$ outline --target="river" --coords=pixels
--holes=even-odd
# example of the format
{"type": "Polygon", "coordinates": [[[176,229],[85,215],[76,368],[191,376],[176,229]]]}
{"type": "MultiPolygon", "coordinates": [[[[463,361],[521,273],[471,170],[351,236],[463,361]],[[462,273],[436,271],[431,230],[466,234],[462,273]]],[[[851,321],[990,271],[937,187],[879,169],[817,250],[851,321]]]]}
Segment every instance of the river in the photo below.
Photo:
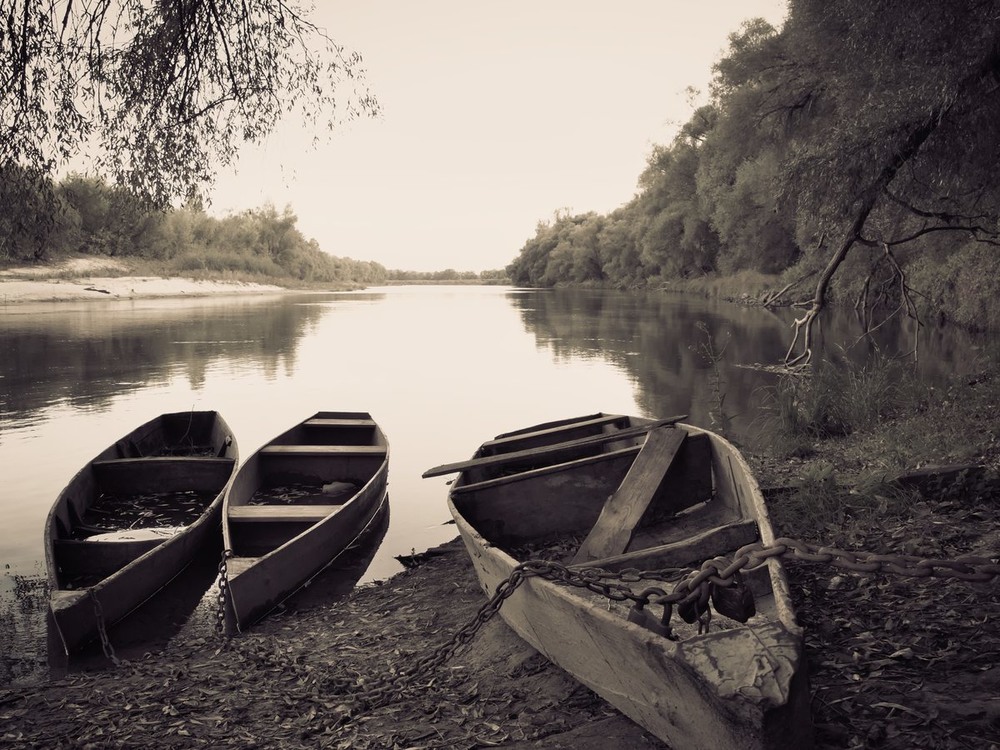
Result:
{"type": "MultiPolygon", "coordinates": [[[[0,308],[0,506],[4,521],[0,534],[0,631],[1,684],[39,673],[44,657],[45,578],[42,533],[46,514],[63,485],[95,454],[140,423],[164,411],[218,409],[234,431],[244,458],[281,430],[320,410],[369,411],[390,440],[389,515],[366,554],[360,554],[350,583],[383,579],[403,569],[396,556],[421,551],[455,537],[445,505],[448,477],[420,479],[426,468],[467,458],[481,442],[499,433],[550,420],[602,411],[658,417],[686,414],[690,423],[712,428],[718,423],[720,396],[731,436],[752,447],[767,433],[761,409],[775,376],[754,365],[779,363],[789,342],[791,314],[667,294],[572,290],[524,290],[495,286],[394,286],[357,292],[234,297],[18,304],[0,308]],[[710,342],[721,354],[717,376],[705,348],[710,342]]],[[[960,333],[927,328],[920,334],[920,371],[931,380],[978,367],[975,342],[960,333]]],[[[824,319],[818,338],[828,353],[864,358],[873,348],[871,341],[855,345],[858,325],[843,311],[824,319]]],[[[182,615],[211,619],[212,560],[196,580],[182,615]]],[[[878,344],[887,351],[907,350],[912,332],[904,325],[881,329],[878,344]]]]}

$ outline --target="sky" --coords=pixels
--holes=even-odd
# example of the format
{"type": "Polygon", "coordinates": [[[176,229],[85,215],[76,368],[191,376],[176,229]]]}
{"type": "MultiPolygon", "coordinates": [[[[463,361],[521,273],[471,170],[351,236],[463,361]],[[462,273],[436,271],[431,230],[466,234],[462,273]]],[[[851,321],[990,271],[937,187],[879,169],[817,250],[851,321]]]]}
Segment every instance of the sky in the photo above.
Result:
{"type": "Polygon", "coordinates": [[[334,256],[376,261],[390,269],[480,271],[504,268],[535,233],[539,221],[551,221],[557,211],[607,213],[631,200],[653,145],[669,143],[696,106],[705,103],[713,65],[728,48],[728,36],[750,18],[761,16],[779,28],[786,14],[786,0],[620,0],[507,0],[501,3],[466,0],[321,0],[312,17],[338,44],[362,54],[368,85],[383,106],[380,116],[350,122],[315,147],[313,133],[294,122],[285,122],[262,145],[244,148],[235,169],[220,170],[211,197],[211,212],[219,216],[272,203],[281,212],[287,205],[296,214],[300,231],[334,256]],[[701,99],[691,99],[688,87],[701,91],[701,99]]]}

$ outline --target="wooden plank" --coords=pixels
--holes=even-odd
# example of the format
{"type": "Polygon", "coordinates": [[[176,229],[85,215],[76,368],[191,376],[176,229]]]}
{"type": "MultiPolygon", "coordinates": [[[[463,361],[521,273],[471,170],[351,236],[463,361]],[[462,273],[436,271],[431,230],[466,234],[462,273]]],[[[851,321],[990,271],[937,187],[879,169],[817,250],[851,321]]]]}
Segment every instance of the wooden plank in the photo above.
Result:
{"type": "Polygon", "coordinates": [[[261,505],[229,506],[228,515],[229,520],[235,522],[307,522],[314,523],[323,520],[341,508],[341,505],[261,505]]]}
{"type": "Polygon", "coordinates": [[[385,455],[387,451],[385,446],[325,445],[269,445],[260,449],[259,453],[266,456],[279,455],[314,456],[362,456],[385,455]]]}
{"type": "Polygon", "coordinates": [[[376,426],[376,421],[369,419],[333,418],[312,418],[302,423],[307,427],[338,427],[350,428],[354,427],[363,428],[372,428],[376,426]]]}
{"type": "Polygon", "coordinates": [[[546,457],[583,447],[591,447],[619,440],[638,437],[658,427],[673,424],[685,418],[686,414],[648,423],[647,424],[589,437],[491,456],[485,456],[431,468],[423,473],[421,477],[426,478],[478,468],[490,466],[495,467],[527,459],[546,457]]]}
{"type": "Polygon", "coordinates": [[[572,565],[623,553],[631,540],[637,525],[645,513],[652,499],[658,492],[677,453],[687,436],[685,431],[663,425],[647,434],[646,440],[635,461],[617,491],[608,498],[597,521],[573,559],[572,565]]]}
{"type": "Polygon", "coordinates": [[[100,488],[104,492],[120,493],[129,492],[140,493],[182,490],[203,491],[219,491],[226,483],[232,474],[235,462],[234,458],[182,457],[157,457],[96,460],[91,463],[100,488]]]}
{"type": "Polygon", "coordinates": [[[595,463],[610,461],[621,456],[636,455],[641,450],[641,446],[637,445],[629,447],[539,468],[469,484],[454,485],[449,493],[453,496],[462,495],[517,482],[521,482],[539,477],[548,474],[578,471],[582,467],[595,463]]]}
{"type": "Polygon", "coordinates": [[[628,421],[628,417],[623,415],[601,415],[601,417],[578,420],[565,424],[560,424],[556,426],[539,426],[539,429],[496,438],[483,444],[480,451],[485,455],[491,455],[508,449],[512,446],[516,446],[520,449],[530,448],[545,444],[560,442],[558,438],[560,434],[580,432],[580,437],[586,437],[588,432],[596,432],[596,428],[628,421]]]}

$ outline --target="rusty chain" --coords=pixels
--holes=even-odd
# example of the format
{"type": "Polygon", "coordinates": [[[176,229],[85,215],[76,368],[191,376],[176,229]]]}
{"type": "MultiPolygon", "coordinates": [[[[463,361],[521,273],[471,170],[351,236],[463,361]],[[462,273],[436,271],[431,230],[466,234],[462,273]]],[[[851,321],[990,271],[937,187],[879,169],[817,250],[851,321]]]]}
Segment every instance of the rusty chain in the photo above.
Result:
{"type": "Polygon", "coordinates": [[[121,663],[109,638],[106,629],[106,624],[102,606],[100,601],[92,588],[87,588],[88,594],[92,602],[94,611],[98,634],[104,655],[116,666],[120,666],[121,663]]]}
{"type": "Polygon", "coordinates": [[[709,601],[718,590],[741,584],[741,574],[766,565],[771,558],[785,557],[829,565],[851,571],[867,573],[885,572],[918,578],[941,577],[976,583],[988,582],[1000,576],[1000,563],[995,559],[969,555],[947,560],[900,554],[880,554],[843,550],[781,536],[771,544],[756,542],[740,547],[731,558],[717,557],[704,561],[699,568],[665,568],[653,570],[625,569],[616,573],[597,568],[570,568],[555,561],[529,560],[518,564],[471,619],[440,647],[415,661],[411,667],[393,671],[391,676],[371,681],[342,679],[331,682],[336,692],[350,695],[363,709],[370,710],[397,699],[418,680],[435,670],[475,636],[526,579],[536,577],[585,589],[617,602],[631,601],[637,611],[650,604],[664,606],[664,632],[669,636],[669,613],[675,604],[687,622],[699,621],[699,631],[707,622],[709,601]],[[671,592],[652,585],[637,593],[631,586],[645,581],[675,583],[671,592]]]}
{"type": "Polygon", "coordinates": [[[215,623],[215,629],[218,636],[227,640],[229,636],[226,627],[226,611],[229,595],[228,568],[228,559],[234,555],[230,549],[224,549],[218,567],[217,585],[218,591],[216,600],[215,623]]]}

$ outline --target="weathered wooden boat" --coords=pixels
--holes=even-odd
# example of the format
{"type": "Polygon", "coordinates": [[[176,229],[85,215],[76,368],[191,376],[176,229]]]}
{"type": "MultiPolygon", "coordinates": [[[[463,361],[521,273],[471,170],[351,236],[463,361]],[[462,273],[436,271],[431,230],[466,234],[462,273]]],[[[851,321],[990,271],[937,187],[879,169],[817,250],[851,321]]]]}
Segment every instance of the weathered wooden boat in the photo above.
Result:
{"type": "Polygon", "coordinates": [[[389,448],[386,436],[367,412],[319,412],[271,440],[252,455],[240,468],[225,497],[223,515],[223,539],[227,554],[225,622],[229,632],[245,630],[318,574],[360,535],[376,514],[386,498],[389,448]]]}
{"type": "MultiPolygon", "coordinates": [[[[570,573],[597,568],[608,572],[610,583],[629,586],[634,595],[656,585],[668,593],[675,585],[635,577],[634,570],[698,569],[703,561],[730,554],[744,545],[775,540],[763,497],[748,465],[733,445],[716,434],[671,420],[656,421],[620,415],[597,414],[529,427],[484,443],[469,460],[428,470],[424,477],[459,472],[449,492],[449,506],[484,590],[491,597],[521,561],[542,559],[560,561],[570,573]],[[615,576],[628,568],[633,575],[615,576]]],[[[559,575],[528,576],[498,610],[507,623],[534,648],[672,747],[726,749],[811,747],[812,737],[801,628],[796,622],[783,566],[774,556],[732,586],[727,605],[686,612],[684,618],[657,616],[655,604],[619,603],[581,587],[558,582],[559,575]]]]}
{"type": "Polygon", "coordinates": [[[104,627],[119,620],[155,594],[183,570],[206,543],[217,540],[224,492],[235,473],[238,460],[237,444],[227,423],[214,410],[163,414],[147,422],[112,444],[81,469],[61,492],[48,515],[45,528],[45,545],[52,621],[66,654],[99,635],[104,627]]]}

